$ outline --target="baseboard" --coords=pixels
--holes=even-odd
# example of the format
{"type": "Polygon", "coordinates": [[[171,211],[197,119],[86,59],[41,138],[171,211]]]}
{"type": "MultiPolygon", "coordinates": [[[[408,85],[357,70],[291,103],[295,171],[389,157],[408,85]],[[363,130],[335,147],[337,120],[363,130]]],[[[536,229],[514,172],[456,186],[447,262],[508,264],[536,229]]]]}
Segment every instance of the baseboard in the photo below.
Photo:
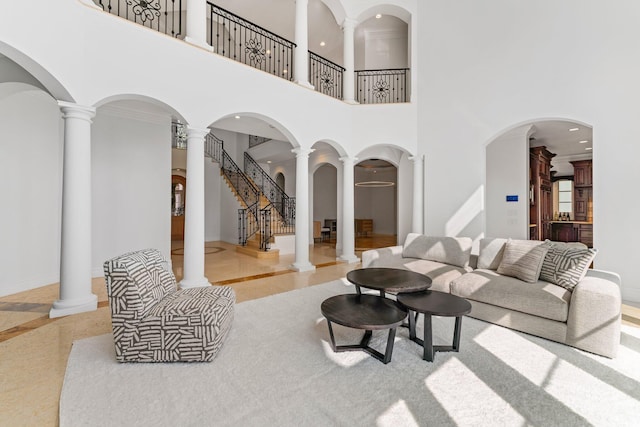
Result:
{"type": "Polygon", "coordinates": [[[640,288],[631,288],[625,287],[623,286],[621,290],[622,292],[622,298],[624,301],[628,301],[640,303],[640,288]]]}

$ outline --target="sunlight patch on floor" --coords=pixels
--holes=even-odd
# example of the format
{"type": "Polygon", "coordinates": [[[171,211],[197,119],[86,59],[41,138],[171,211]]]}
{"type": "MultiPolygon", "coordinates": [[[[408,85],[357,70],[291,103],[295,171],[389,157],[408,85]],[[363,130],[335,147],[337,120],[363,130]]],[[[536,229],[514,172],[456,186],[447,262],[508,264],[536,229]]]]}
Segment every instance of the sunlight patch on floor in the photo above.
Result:
{"type": "Polygon", "coordinates": [[[476,426],[478,419],[491,420],[492,425],[526,425],[526,420],[507,402],[480,379],[467,367],[459,359],[451,358],[426,378],[425,384],[434,397],[458,426],[476,426]],[[477,402],[477,405],[460,405],[462,399],[467,402],[477,402]]]}
{"type": "Polygon", "coordinates": [[[392,405],[382,414],[376,419],[376,425],[382,427],[395,427],[399,426],[414,427],[418,427],[419,425],[404,400],[400,399],[392,405]]]}

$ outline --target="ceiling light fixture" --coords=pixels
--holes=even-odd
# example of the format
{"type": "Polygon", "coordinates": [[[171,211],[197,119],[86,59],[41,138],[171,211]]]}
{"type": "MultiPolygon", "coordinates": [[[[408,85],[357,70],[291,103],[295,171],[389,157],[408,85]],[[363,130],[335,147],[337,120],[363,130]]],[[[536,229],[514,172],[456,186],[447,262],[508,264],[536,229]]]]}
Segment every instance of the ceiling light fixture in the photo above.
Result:
{"type": "Polygon", "coordinates": [[[581,144],[588,143],[588,140],[582,140],[578,142],[581,144]]]}
{"type": "Polygon", "coordinates": [[[267,164],[271,164],[272,162],[273,161],[269,160],[268,159],[267,164]]]}
{"type": "Polygon", "coordinates": [[[586,147],[585,150],[591,150],[594,148],[590,147],[586,147]]]}
{"type": "Polygon", "coordinates": [[[375,15],[376,20],[377,19],[380,19],[382,16],[383,15],[379,13],[375,15]]]}
{"type": "Polygon", "coordinates": [[[237,115],[236,114],[235,119],[240,119],[240,117],[241,116],[237,115]]]}
{"type": "Polygon", "coordinates": [[[374,188],[381,187],[390,187],[395,185],[395,183],[394,182],[386,181],[365,181],[361,182],[355,183],[355,186],[360,187],[374,188]]]}
{"type": "Polygon", "coordinates": [[[287,68],[286,70],[285,68],[283,71],[283,74],[287,74],[288,72],[287,68]]]}
{"type": "Polygon", "coordinates": [[[321,47],[323,47],[327,44],[323,41],[321,41],[320,44],[321,47]]]}
{"type": "Polygon", "coordinates": [[[271,54],[271,50],[266,50],[266,54],[269,55],[271,54]]]}
{"type": "Polygon", "coordinates": [[[569,131],[572,132],[577,131],[580,129],[576,127],[574,128],[570,128],[569,131]]]}

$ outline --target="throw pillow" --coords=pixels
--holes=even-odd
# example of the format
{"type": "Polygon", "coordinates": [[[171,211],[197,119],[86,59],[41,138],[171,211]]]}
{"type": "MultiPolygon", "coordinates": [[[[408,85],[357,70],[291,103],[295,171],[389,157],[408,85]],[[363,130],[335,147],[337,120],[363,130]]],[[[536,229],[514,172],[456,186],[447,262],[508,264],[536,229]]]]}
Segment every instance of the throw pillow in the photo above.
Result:
{"type": "Polygon", "coordinates": [[[513,240],[509,239],[505,245],[503,257],[501,262],[497,270],[499,274],[515,277],[526,282],[531,283],[537,282],[545,256],[551,245],[545,242],[524,240],[513,240]]]}
{"type": "Polygon", "coordinates": [[[547,252],[545,256],[540,274],[540,279],[560,286],[572,292],[575,287],[585,276],[588,268],[598,252],[594,249],[589,249],[559,245],[554,244],[547,252]]]}

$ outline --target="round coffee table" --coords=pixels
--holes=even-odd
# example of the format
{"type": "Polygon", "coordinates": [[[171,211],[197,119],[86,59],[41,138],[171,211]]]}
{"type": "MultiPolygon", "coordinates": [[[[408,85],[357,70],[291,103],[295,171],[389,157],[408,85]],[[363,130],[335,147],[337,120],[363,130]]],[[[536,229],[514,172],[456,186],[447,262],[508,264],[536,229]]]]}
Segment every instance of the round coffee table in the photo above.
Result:
{"type": "Polygon", "coordinates": [[[462,316],[469,313],[472,307],[470,303],[465,299],[457,296],[442,292],[428,291],[406,294],[399,294],[396,300],[409,310],[409,323],[410,339],[415,342],[423,346],[423,359],[432,362],[436,351],[445,352],[451,351],[458,352],[459,348],[462,316]],[[453,341],[452,346],[433,345],[432,338],[432,315],[456,317],[453,341]],[[416,337],[416,324],[418,313],[424,313],[424,341],[416,337]]]}
{"type": "Polygon", "coordinates": [[[407,313],[403,306],[393,300],[373,295],[346,294],[330,297],[321,303],[321,312],[327,320],[332,348],[334,352],[361,350],[369,354],[386,365],[391,359],[396,329],[406,318],[407,313]],[[336,345],[332,326],[332,322],[348,327],[358,329],[364,329],[365,333],[360,343],[355,345],[336,345]],[[383,330],[389,329],[385,355],[368,346],[373,330],[383,330]]]}
{"type": "Polygon", "coordinates": [[[432,282],[430,278],[422,274],[407,270],[394,268],[365,268],[349,271],[346,276],[347,280],[355,285],[357,293],[361,293],[361,287],[363,287],[380,291],[380,296],[385,297],[385,292],[396,293],[406,293],[422,291],[427,289],[431,286],[432,282]]]}

